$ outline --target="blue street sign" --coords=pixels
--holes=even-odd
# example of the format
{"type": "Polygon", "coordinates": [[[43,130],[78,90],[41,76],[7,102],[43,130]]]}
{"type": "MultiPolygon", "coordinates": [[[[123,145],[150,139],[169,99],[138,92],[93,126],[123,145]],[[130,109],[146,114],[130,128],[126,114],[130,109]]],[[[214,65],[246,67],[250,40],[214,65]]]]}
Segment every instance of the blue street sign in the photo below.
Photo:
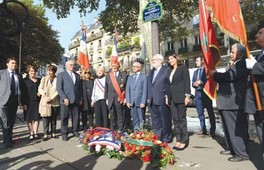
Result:
{"type": "Polygon", "coordinates": [[[160,3],[154,2],[156,1],[152,1],[150,2],[149,2],[143,10],[143,21],[146,22],[158,20],[162,18],[162,4],[160,3]]]}

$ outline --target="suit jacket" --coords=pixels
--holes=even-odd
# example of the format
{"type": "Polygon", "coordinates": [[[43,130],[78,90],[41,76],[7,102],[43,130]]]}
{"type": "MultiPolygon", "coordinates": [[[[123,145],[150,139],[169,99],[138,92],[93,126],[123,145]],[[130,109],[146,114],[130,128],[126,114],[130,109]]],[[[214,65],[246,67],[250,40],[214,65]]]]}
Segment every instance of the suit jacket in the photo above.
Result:
{"type": "Polygon", "coordinates": [[[129,76],[127,81],[126,88],[126,102],[138,107],[141,105],[139,104],[146,104],[147,96],[147,78],[145,74],[141,73],[140,72],[135,81],[133,78],[134,74],[129,76]]]}
{"type": "Polygon", "coordinates": [[[74,73],[76,80],[75,85],[73,82],[71,77],[67,71],[65,69],[65,71],[58,74],[57,79],[57,90],[60,97],[60,101],[62,105],[64,103],[64,99],[69,99],[71,105],[72,104],[74,103],[79,104],[80,101],[82,101],[82,86],[81,82],[80,77],[78,74],[74,73]]]}
{"type": "MultiPolygon", "coordinates": [[[[11,84],[11,80],[9,71],[6,69],[2,70],[0,70],[0,101],[0,105],[2,105],[2,106],[6,104],[10,96],[11,90],[10,88],[11,84]]],[[[25,85],[20,74],[16,74],[18,78],[19,84],[19,90],[18,95],[19,93],[19,97],[18,99],[21,104],[24,104],[26,100],[23,99],[27,98],[25,96],[25,85]]]]}
{"type": "MultiPolygon", "coordinates": [[[[190,77],[189,72],[187,66],[183,64],[184,65],[181,65],[177,66],[177,68],[173,76],[172,81],[168,80],[169,88],[168,89],[168,95],[169,103],[173,102],[176,103],[184,103],[185,99],[185,94],[191,94],[190,85],[190,77]]],[[[172,69],[169,69],[168,73],[167,74],[168,79],[169,79],[172,69]]]]}
{"type": "Polygon", "coordinates": [[[196,87],[193,85],[195,81],[196,82],[197,81],[198,71],[200,69],[195,70],[192,78],[192,83],[192,87],[196,89],[194,90],[202,91],[204,86],[206,82],[206,78],[205,67],[201,67],[203,68],[199,68],[201,69],[201,73],[199,74],[201,74],[200,79],[202,82],[202,84],[200,86],[196,87]]]}
{"type": "MultiPolygon", "coordinates": [[[[255,78],[257,84],[260,100],[263,108],[264,106],[264,55],[262,51],[257,57],[257,63],[254,65],[251,73],[255,78]]],[[[252,81],[250,81],[249,84],[247,91],[246,97],[245,110],[246,113],[253,113],[253,115],[256,111],[256,104],[254,92],[252,85],[252,81]]]]}
{"type": "Polygon", "coordinates": [[[247,79],[250,72],[249,71],[246,67],[245,58],[241,58],[243,59],[238,60],[233,66],[224,73],[215,72],[213,75],[213,79],[217,82],[219,86],[218,88],[217,97],[216,102],[217,100],[217,106],[219,110],[244,110],[245,96],[247,83],[247,79]]]}
{"type": "MultiPolygon", "coordinates": [[[[114,101],[114,99],[117,99],[118,97],[118,96],[114,88],[110,78],[110,77],[109,73],[106,77],[105,92],[105,97],[108,101],[108,106],[112,106],[112,105],[114,101]]],[[[117,79],[118,84],[119,84],[121,90],[121,94],[124,90],[125,91],[126,84],[127,78],[127,74],[120,71],[119,72],[117,79]]]]}
{"type": "Polygon", "coordinates": [[[57,81],[57,77],[55,77],[52,84],[51,84],[50,80],[48,76],[46,76],[42,78],[40,84],[38,88],[38,92],[42,95],[40,96],[45,96],[45,95],[51,99],[52,101],[51,100],[51,105],[54,107],[58,107],[60,104],[59,97],[56,87],[57,81]]]}
{"type": "Polygon", "coordinates": [[[167,95],[168,86],[168,82],[169,80],[167,75],[168,69],[168,67],[164,66],[162,66],[159,71],[153,83],[152,82],[153,77],[155,69],[152,69],[149,74],[148,79],[148,96],[149,104],[161,105],[165,105],[165,95],[167,95]]]}

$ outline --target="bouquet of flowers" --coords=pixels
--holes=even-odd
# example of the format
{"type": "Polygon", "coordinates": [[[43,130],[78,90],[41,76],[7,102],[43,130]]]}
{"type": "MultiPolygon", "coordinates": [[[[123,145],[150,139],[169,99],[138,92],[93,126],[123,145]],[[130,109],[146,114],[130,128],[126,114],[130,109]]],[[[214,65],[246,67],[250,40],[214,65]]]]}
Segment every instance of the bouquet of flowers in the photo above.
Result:
{"type": "Polygon", "coordinates": [[[124,151],[125,156],[130,158],[134,158],[134,157],[142,160],[145,162],[151,162],[154,168],[155,167],[161,167],[165,166],[168,164],[174,165],[175,161],[175,157],[171,149],[168,144],[157,139],[159,137],[152,132],[146,131],[140,131],[142,132],[132,133],[127,137],[125,142],[124,143],[125,153],[124,151]]]}
{"type": "Polygon", "coordinates": [[[121,148],[120,135],[114,131],[111,130],[107,128],[99,127],[97,127],[93,129],[88,129],[85,131],[80,135],[80,142],[83,144],[82,148],[89,153],[95,153],[100,156],[101,155],[105,155],[109,157],[110,158],[115,158],[119,160],[123,159],[122,158],[122,155],[120,151],[121,148]]]}

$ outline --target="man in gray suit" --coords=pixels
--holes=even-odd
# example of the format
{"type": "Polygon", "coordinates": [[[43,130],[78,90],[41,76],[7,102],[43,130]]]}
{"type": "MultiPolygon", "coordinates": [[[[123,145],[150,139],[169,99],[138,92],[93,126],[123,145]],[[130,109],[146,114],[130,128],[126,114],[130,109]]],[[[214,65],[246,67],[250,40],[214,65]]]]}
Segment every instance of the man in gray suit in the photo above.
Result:
{"type": "Polygon", "coordinates": [[[128,108],[131,109],[131,112],[133,120],[133,127],[134,131],[142,130],[144,121],[143,119],[144,109],[146,104],[147,96],[147,79],[146,75],[140,72],[141,70],[141,64],[138,62],[134,62],[132,68],[134,74],[130,75],[128,78],[126,88],[126,103],[128,108]]]}
{"type": "Polygon", "coordinates": [[[219,73],[212,69],[209,73],[218,84],[219,86],[217,96],[217,107],[222,117],[222,121],[226,140],[229,151],[221,151],[220,154],[229,155],[234,155],[227,159],[232,162],[238,162],[250,159],[246,150],[246,146],[249,140],[247,116],[244,112],[245,95],[246,91],[247,78],[249,74],[249,70],[246,68],[245,55],[245,47],[242,45],[237,43],[232,46],[231,55],[230,54],[231,60],[235,63],[224,73],[219,73]]]}
{"type": "Polygon", "coordinates": [[[65,67],[66,65],[66,70],[58,75],[57,80],[57,90],[60,97],[60,101],[61,105],[60,109],[61,113],[61,127],[62,139],[63,141],[67,141],[68,129],[68,124],[69,114],[73,115],[72,116],[73,134],[75,137],[79,137],[78,132],[78,125],[79,121],[78,116],[78,107],[83,104],[82,103],[82,87],[81,83],[80,76],[74,72],[74,66],[75,62],[72,60],[70,60],[66,62],[65,67]]]}
{"type": "Polygon", "coordinates": [[[12,138],[13,128],[15,121],[18,105],[18,96],[19,94],[24,95],[24,90],[21,79],[20,75],[16,73],[15,72],[17,65],[16,59],[14,58],[8,58],[6,62],[7,68],[8,69],[0,70],[0,122],[3,132],[3,141],[6,148],[11,148],[13,143],[12,138]]]}

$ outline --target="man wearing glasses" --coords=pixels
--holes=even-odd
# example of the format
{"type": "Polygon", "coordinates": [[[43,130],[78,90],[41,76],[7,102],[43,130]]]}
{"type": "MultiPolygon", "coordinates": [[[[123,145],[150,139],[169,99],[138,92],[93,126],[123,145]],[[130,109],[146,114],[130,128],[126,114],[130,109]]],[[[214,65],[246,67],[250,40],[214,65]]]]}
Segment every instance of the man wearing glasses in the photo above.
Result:
{"type": "Polygon", "coordinates": [[[128,108],[131,109],[131,112],[133,120],[133,127],[134,131],[138,131],[143,129],[143,125],[144,121],[143,116],[144,118],[144,109],[146,105],[147,95],[147,78],[144,74],[140,72],[142,67],[140,63],[136,61],[136,62],[133,63],[132,69],[134,74],[130,75],[128,78],[126,88],[126,103],[128,108]]]}
{"type": "Polygon", "coordinates": [[[152,125],[153,130],[154,128],[154,133],[158,136],[161,141],[170,143],[172,141],[171,126],[172,121],[171,118],[171,114],[168,105],[166,105],[166,96],[168,88],[168,83],[169,81],[167,75],[168,69],[169,68],[162,65],[164,60],[163,56],[159,54],[155,54],[153,57],[151,62],[153,69],[150,71],[148,79],[148,99],[149,109],[151,113],[152,125]]]}

